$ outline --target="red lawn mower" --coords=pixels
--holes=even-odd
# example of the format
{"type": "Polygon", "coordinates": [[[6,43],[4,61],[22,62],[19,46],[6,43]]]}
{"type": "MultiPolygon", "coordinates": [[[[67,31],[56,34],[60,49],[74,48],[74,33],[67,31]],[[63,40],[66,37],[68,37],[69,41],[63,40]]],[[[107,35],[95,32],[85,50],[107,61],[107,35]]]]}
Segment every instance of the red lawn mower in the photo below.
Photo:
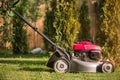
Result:
{"type": "Polygon", "coordinates": [[[68,54],[67,52],[62,49],[58,47],[57,48],[56,50],[49,60],[47,64],[48,67],[52,68],[57,72],[63,73],[68,72],[98,72],[109,73],[114,72],[114,68],[113,64],[109,61],[102,61],[102,57],[101,50],[102,50],[100,46],[95,45],[90,42],[82,41],[84,42],[80,42],[74,43],[73,48],[74,52],[73,55],[68,54]]]}
{"type": "Polygon", "coordinates": [[[86,41],[74,43],[73,48],[74,52],[73,55],[69,54],[65,49],[59,46],[58,46],[53,42],[46,36],[40,31],[39,32],[38,28],[29,23],[28,21],[13,8],[12,7],[19,2],[19,0],[15,1],[15,2],[11,0],[1,0],[0,5],[1,10],[5,11],[11,8],[12,11],[23,21],[28,25],[35,31],[44,38],[52,45],[53,45],[54,49],[54,53],[52,55],[49,59],[46,65],[47,66],[53,69],[57,72],[61,73],[72,72],[98,72],[109,73],[114,72],[114,68],[113,64],[109,61],[102,61],[102,57],[101,50],[102,50],[100,46],[95,45],[90,42],[84,42],[86,41]]]}

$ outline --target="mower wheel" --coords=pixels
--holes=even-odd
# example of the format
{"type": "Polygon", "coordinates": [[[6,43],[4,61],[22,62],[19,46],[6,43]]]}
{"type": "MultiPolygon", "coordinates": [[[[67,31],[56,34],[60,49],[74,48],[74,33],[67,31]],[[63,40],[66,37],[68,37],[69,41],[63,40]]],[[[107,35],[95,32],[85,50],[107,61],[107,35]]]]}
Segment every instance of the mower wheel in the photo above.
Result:
{"type": "Polygon", "coordinates": [[[57,60],[56,60],[54,64],[54,69],[56,72],[63,73],[69,72],[70,65],[67,59],[61,58],[57,60]]]}
{"type": "Polygon", "coordinates": [[[111,62],[105,61],[104,63],[103,61],[102,68],[102,72],[105,73],[110,73],[114,72],[114,66],[111,62]]]}

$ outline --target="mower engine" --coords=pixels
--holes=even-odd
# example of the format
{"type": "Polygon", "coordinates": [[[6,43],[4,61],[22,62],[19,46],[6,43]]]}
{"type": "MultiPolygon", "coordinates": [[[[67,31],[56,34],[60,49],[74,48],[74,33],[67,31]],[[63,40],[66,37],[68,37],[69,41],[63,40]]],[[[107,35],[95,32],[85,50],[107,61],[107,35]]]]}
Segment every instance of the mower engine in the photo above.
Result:
{"type": "Polygon", "coordinates": [[[73,48],[74,52],[74,56],[78,57],[79,58],[83,61],[89,62],[96,61],[97,62],[101,60],[102,58],[101,51],[101,47],[93,44],[91,42],[83,41],[81,42],[74,43],[73,48]]]}

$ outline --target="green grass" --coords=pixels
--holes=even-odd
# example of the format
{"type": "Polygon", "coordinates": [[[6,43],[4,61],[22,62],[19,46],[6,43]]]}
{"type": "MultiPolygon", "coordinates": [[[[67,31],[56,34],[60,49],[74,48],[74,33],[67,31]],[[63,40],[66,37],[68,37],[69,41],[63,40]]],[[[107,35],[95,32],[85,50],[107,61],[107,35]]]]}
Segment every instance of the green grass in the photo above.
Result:
{"type": "Polygon", "coordinates": [[[0,80],[120,80],[120,70],[118,67],[114,73],[107,74],[103,73],[64,73],[64,74],[53,72],[55,71],[45,66],[46,63],[48,59],[48,56],[44,54],[35,55],[33,54],[19,55],[15,55],[2,52],[1,54],[0,52],[0,80]]]}

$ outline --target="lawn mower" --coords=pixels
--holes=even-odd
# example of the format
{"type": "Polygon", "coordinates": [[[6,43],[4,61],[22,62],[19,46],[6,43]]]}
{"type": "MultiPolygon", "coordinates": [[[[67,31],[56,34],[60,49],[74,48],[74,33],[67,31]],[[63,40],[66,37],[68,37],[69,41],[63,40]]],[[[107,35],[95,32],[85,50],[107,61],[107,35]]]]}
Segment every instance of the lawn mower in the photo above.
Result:
{"type": "MultiPolygon", "coordinates": [[[[21,15],[13,8],[12,7],[18,3],[19,1],[20,0],[15,1],[15,2],[11,0],[7,0],[7,1],[5,0],[7,5],[7,7],[5,8],[11,8],[11,10],[23,21],[28,25],[35,31],[50,43],[54,48],[54,53],[52,55],[49,59],[46,65],[47,66],[53,69],[57,72],[61,73],[72,72],[97,72],[110,73],[114,72],[114,68],[113,64],[109,61],[103,61],[102,58],[102,50],[100,46],[96,45],[91,42],[86,41],[78,42],[74,43],[73,45],[73,49],[74,53],[73,54],[69,54],[65,49],[59,46],[58,46],[45,35],[40,31],[38,29],[36,26],[34,26],[31,24],[21,15]],[[13,2],[15,3],[12,3],[13,2]]],[[[3,4],[0,7],[2,8],[5,4],[1,2],[3,4]]],[[[7,10],[9,9],[3,9],[5,10],[3,11],[7,10]]]]}

